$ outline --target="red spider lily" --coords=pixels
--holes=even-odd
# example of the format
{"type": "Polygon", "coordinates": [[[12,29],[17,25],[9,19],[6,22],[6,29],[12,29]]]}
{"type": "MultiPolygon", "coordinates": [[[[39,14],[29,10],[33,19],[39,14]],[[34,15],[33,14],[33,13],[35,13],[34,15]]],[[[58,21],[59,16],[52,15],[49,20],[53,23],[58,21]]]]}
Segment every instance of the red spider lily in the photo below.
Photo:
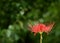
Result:
{"type": "Polygon", "coordinates": [[[34,32],[36,36],[36,33],[39,33],[37,32],[41,33],[45,32],[46,33],[50,32],[54,24],[54,23],[47,25],[41,23],[40,25],[40,23],[32,26],[30,26],[32,32],[34,32]]]}

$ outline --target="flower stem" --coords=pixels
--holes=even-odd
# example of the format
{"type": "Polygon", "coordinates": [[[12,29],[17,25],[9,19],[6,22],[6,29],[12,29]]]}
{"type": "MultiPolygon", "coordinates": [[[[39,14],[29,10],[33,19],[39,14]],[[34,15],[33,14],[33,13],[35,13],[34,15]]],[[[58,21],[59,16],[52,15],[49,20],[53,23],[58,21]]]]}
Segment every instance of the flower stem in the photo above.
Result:
{"type": "Polygon", "coordinates": [[[40,34],[40,43],[42,43],[42,34],[40,34]]]}

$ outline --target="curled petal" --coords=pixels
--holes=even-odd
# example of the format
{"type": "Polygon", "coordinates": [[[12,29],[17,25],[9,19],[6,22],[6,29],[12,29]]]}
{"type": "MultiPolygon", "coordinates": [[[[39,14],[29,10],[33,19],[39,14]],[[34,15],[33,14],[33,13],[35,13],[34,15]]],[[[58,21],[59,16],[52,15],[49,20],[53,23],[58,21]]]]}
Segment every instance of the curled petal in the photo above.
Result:
{"type": "Polygon", "coordinates": [[[46,27],[46,31],[44,32],[50,32],[52,28],[55,23],[52,23],[47,26],[46,27]]]}

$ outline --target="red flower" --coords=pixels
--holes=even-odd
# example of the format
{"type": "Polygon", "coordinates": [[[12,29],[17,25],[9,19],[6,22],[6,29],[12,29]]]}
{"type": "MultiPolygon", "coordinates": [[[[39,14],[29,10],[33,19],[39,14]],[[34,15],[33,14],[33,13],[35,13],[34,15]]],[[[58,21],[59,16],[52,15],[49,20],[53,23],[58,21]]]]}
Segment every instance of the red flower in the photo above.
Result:
{"type": "Polygon", "coordinates": [[[50,32],[54,24],[54,23],[47,25],[40,23],[42,24],[38,24],[31,26],[30,27],[32,32],[36,33],[35,34],[39,32],[42,33],[40,32],[45,32],[46,33],[50,32]]]}

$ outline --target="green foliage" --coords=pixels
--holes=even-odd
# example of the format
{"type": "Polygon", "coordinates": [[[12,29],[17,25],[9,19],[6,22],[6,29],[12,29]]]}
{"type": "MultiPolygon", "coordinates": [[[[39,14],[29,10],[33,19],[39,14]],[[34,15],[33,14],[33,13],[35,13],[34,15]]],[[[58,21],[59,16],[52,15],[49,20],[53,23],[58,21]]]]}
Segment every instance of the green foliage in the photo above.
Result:
{"type": "Polygon", "coordinates": [[[48,35],[44,33],[43,36],[43,43],[60,43],[60,36],[59,38],[60,34],[60,22],[59,24],[60,20],[60,0],[0,0],[0,43],[39,43],[39,33],[35,36],[34,37],[33,33],[29,31],[29,29],[28,25],[30,24],[34,25],[32,24],[41,23],[46,23],[53,22],[54,20],[55,24],[52,30],[48,35]]]}

